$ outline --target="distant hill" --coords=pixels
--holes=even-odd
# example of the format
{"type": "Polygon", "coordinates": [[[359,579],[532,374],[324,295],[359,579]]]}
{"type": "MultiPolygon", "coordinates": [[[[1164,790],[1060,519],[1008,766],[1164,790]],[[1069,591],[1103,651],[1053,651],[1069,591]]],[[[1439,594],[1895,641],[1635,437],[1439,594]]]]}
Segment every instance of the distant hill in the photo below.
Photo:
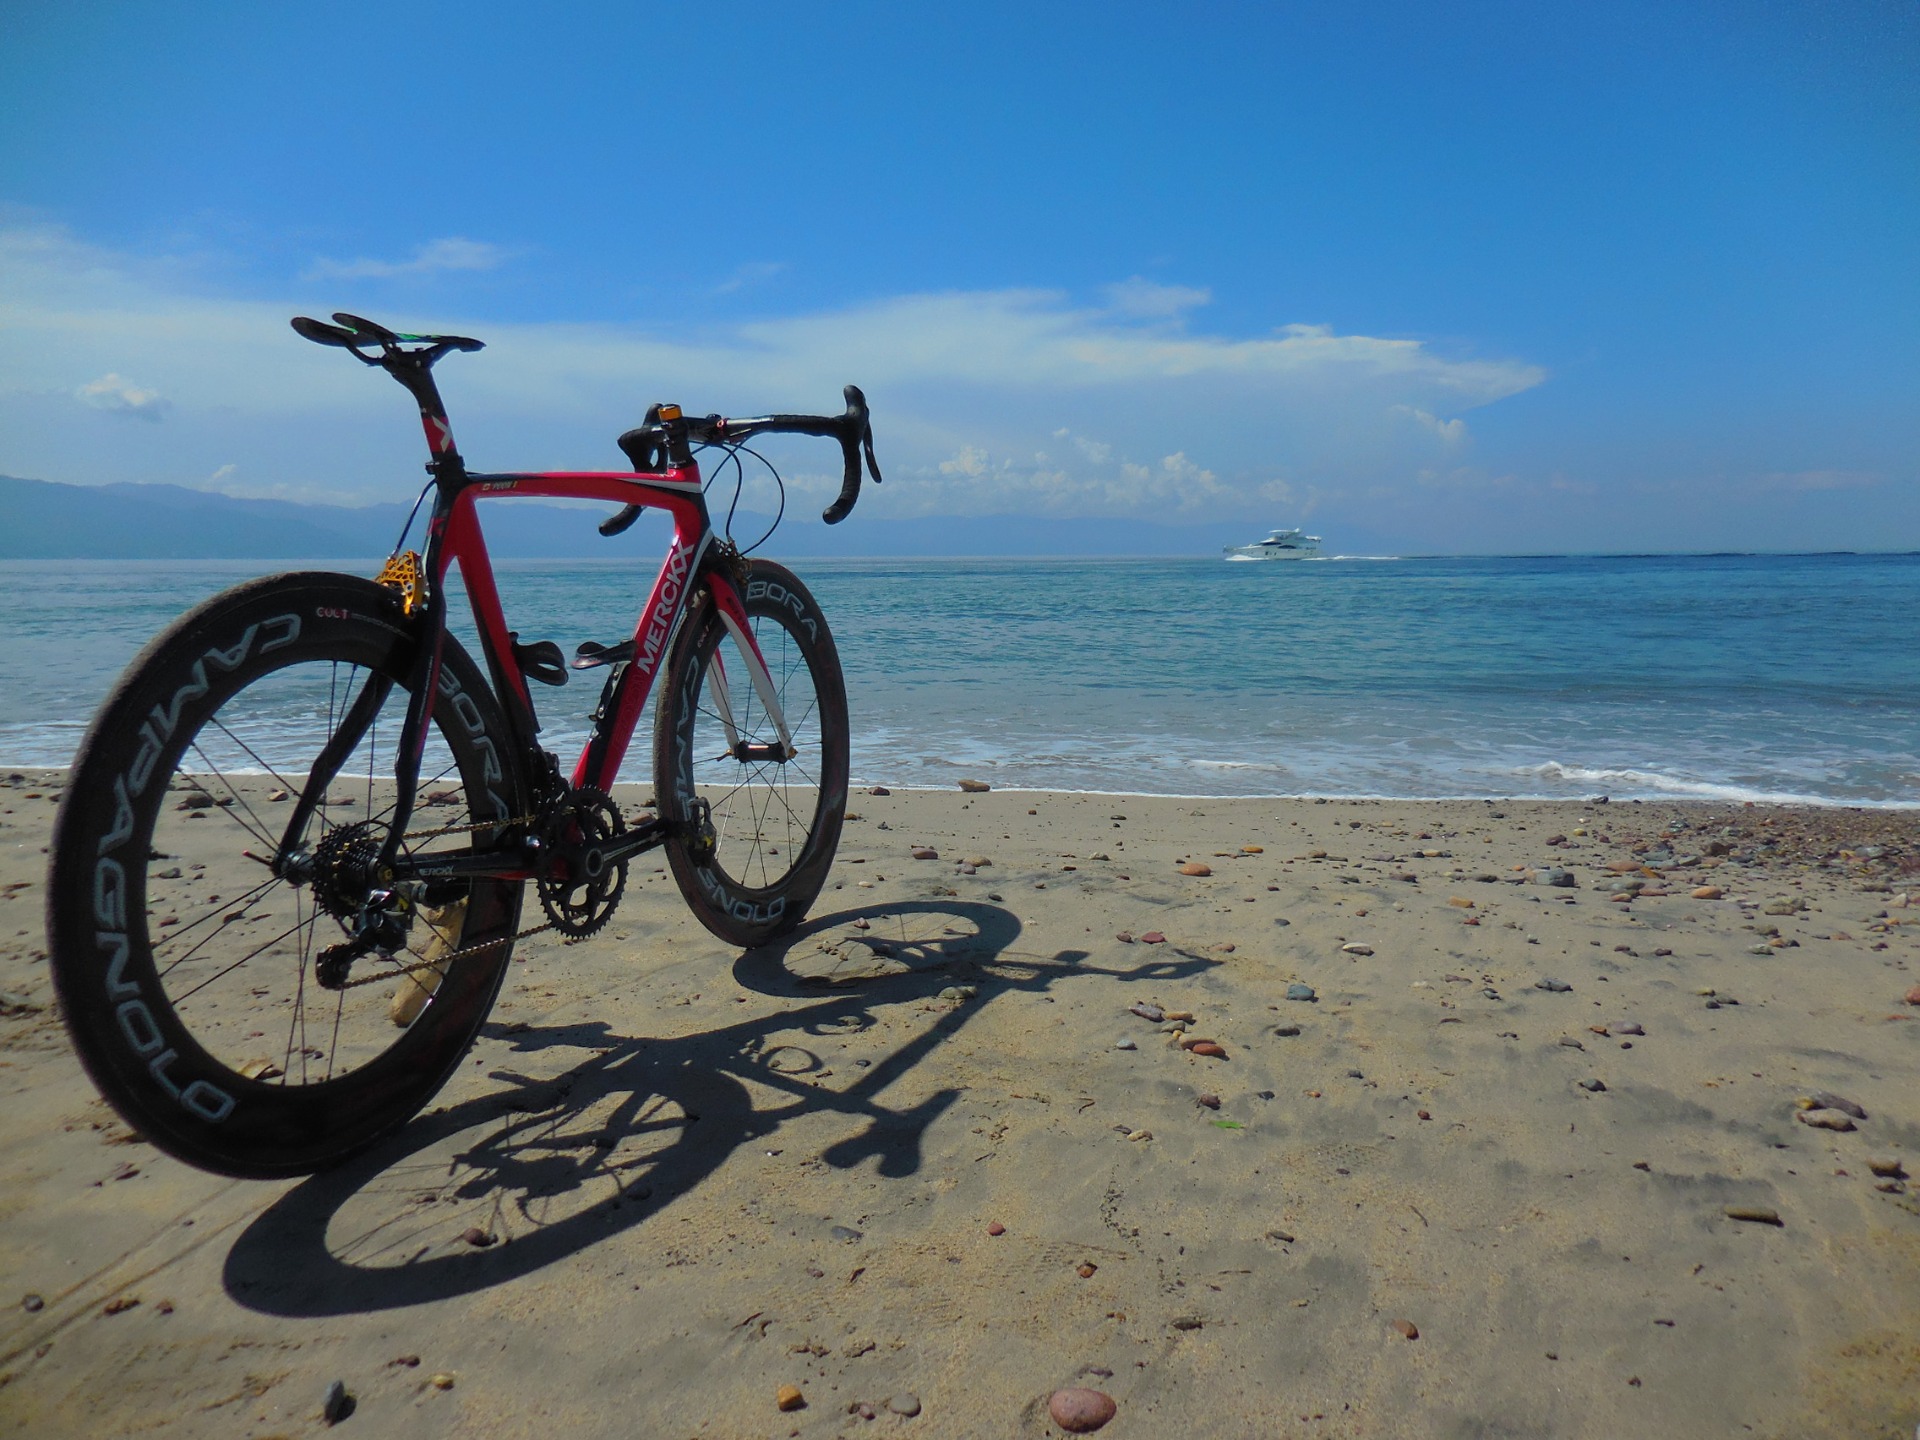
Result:
{"type": "MultiPolygon", "coordinates": [[[[239,498],[179,486],[123,483],[84,486],[0,476],[0,559],[361,559],[382,556],[391,548],[409,507],[397,504],[351,507],[239,498]]],[[[790,511],[766,552],[782,556],[917,557],[969,555],[1216,555],[1223,543],[1242,541],[1246,525],[1171,526],[1121,519],[1037,519],[1007,516],[872,520],[859,514],[837,528],[790,511]]],[[[606,558],[618,553],[594,528],[600,512],[512,500],[484,510],[491,552],[503,558],[606,558]]],[[[744,545],[760,535],[771,517],[744,513],[735,517],[734,532],[744,545]]]]}

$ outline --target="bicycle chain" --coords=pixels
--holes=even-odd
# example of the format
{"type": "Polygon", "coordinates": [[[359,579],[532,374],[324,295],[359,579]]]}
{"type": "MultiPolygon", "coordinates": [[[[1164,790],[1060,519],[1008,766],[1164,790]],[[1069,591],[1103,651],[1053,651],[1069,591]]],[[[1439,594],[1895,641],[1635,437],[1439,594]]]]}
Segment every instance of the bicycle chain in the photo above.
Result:
{"type": "MultiPolygon", "coordinates": [[[[344,990],[375,984],[385,983],[426,970],[449,969],[457,962],[505,945],[510,945],[555,928],[552,921],[522,929],[511,937],[486,941],[449,952],[433,960],[421,960],[409,965],[387,969],[356,979],[349,979],[340,987],[344,990]]],[[[490,821],[448,826],[428,831],[409,832],[402,836],[402,842],[427,841],[449,835],[535,823],[537,816],[524,816],[490,821]]]]}

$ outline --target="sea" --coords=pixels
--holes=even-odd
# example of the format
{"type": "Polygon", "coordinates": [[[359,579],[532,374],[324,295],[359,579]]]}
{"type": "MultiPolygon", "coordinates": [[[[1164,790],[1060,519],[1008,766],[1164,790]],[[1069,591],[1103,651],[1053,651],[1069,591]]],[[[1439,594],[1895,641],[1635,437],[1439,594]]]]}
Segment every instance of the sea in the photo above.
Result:
{"type": "MultiPolygon", "coordinates": [[[[849,693],[856,782],[951,789],[964,776],[1004,788],[1194,796],[1674,798],[1882,807],[1920,806],[1920,555],[1472,557],[1330,557],[1300,562],[1228,563],[1213,559],[838,559],[791,562],[821,600],[839,645],[849,693]]],[[[155,631],[220,588],[287,565],[225,561],[46,562],[0,562],[0,765],[65,766],[111,682],[155,631]]],[[[508,621],[525,638],[613,641],[629,634],[653,576],[618,560],[500,561],[508,621]]],[[[598,690],[589,680],[560,690],[535,687],[548,744],[571,766],[598,690]]],[[[628,778],[646,782],[646,729],[627,759],[628,778]]]]}

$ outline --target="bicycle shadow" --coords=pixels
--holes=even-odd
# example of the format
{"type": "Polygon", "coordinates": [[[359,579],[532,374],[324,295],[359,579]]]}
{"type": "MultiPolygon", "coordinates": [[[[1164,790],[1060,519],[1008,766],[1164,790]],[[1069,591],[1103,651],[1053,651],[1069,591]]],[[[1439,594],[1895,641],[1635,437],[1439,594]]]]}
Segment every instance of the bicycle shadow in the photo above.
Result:
{"type": "Polygon", "coordinates": [[[736,1152],[804,1116],[838,1113],[858,1128],[801,1163],[848,1169],[872,1160],[884,1178],[916,1174],[927,1130],[961,1093],[944,1088],[909,1109],[890,1108],[877,1099],[1001,993],[1040,993],[1065,976],[1102,975],[1123,983],[1172,981],[1196,974],[1216,962],[1185,954],[1121,969],[1088,965],[1084,950],[1030,956],[1013,949],[1023,927],[1013,914],[995,905],[931,900],[850,909],[815,918],[779,943],[741,954],[732,976],[746,990],[807,1002],[800,1008],[670,1040],[614,1035],[604,1022],[538,1027],[491,1024],[487,1033],[527,1058],[579,1049],[581,1061],[547,1080],[496,1068],[503,1090],[425,1114],[359,1158],[301,1183],[274,1202],[235,1240],[224,1265],[223,1286],[235,1303],[262,1313],[309,1318],[398,1308],[475,1292],[523,1277],[646,1221],[706,1179],[736,1152]],[[806,1039],[848,1036],[875,1027],[877,1006],[926,1001],[927,1024],[837,1089],[826,1084],[826,1065],[806,1039]],[[861,918],[884,931],[817,941],[861,918]],[[947,1002],[938,993],[957,980],[977,988],[977,997],[947,1002]]]}

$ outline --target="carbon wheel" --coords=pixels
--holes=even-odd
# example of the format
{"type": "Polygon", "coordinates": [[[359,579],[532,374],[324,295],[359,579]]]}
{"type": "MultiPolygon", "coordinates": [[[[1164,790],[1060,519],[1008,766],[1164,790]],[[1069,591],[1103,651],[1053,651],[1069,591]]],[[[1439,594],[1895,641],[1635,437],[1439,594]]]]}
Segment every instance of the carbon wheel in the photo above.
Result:
{"type": "MultiPolygon", "coordinates": [[[[444,883],[393,905],[391,952],[354,959],[343,990],[320,985],[325,950],[344,941],[378,879],[369,869],[389,831],[394,765],[415,641],[392,592],[346,575],[288,574],[245,584],[207,601],[157,637],[122,677],[82,743],[56,824],[48,907],[51,965],[70,1034],[91,1077],[127,1121],[162,1149],[205,1170],[254,1178],[306,1173],[338,1161],[406,1121],[436,1092],[467,1049],[494,1001],[518,924],[522,884],[490,879],[444,883]],[[320,803],[293,828],[310,772],[329,749],[339,756],[320,803]],[[278,875],[268,864],[290,831],[300,863],[278,875]]],[[[472,660],[449,638],[406,854],[485,845],[526,805],[507,727],[472,660]]]]}
{"type": "Polygon", "coordinates": [[[845,812],[848,765],[847,706],[837,650],[818,603],[796,576],[770,561],[752,561],[742,591],[749,632],[766,662],[775,697],[788,726],[794,753],[783,757],[779,732],[750,677],[738,638],[731,633],[709,591],[702,588],[674,645],[656,718],[655,773],[661,812],[676,828],[666,847],[674,876],[693,913],[715,936],[744,947],[763,943],[798,925],[821,890],[833,860],[845,812]]]}

